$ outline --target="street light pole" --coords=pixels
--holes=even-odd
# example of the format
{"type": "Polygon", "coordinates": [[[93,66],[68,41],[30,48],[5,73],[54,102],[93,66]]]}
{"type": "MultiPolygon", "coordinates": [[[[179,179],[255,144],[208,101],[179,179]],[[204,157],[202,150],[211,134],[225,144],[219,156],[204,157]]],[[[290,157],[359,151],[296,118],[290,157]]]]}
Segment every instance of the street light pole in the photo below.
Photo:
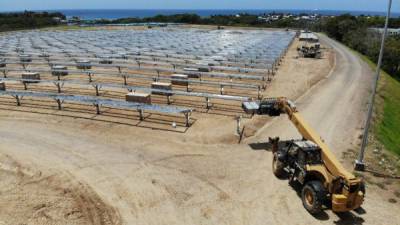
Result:
{"type": "Polygon", "coordinates": [[[366,170],[365,169],[364,157],[366,148],[368,143],[368,133],[370,128],[372,116],[373,114],[373,107],[375,102],[375,98],[377,90],[379,80],[380,76],[382,62],[384,50],[385,41],[386,39],[388,26],[391,13],[392,0],[389,0],[388,4],[388,8],[386,18],[384,31],[382,35],[382,39],[380,51],[377,68],[376,67],[376,72],[375,81],[373,85],[373,90],[369,104],[368,113],[366,122],[364,130],[363,138],[360,153],[358,158],[355,162],[355,170],[362,171],[366,170]]]}

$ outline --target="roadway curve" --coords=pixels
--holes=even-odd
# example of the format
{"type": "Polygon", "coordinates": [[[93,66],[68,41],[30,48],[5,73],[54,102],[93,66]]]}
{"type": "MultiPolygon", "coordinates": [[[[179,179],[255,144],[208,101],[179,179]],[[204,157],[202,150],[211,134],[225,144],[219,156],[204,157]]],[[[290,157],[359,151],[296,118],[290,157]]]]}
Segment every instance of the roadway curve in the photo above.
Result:
{"type": "MultiPolygon", "coordinates": [[[[298,108],[305,118],[317,131],[330,146],[338,153],[354,147],[355,137],[359,134],[363,122],[369,89],[371,82],[372,72],[368,65],[365,63],[345,46],[322,35],[321,38],[322,42],[329,46],[332,46],[335,51],[336,55],[335,65],[327,77],[314,86],[299,98],[296,102],[298,108]]],[[[277,135],[286,138],[300,137],[292,126],[288,127],[289,123],[286,118],[279,118],[268,124],[258,131],[256,135],[249,140],[259,140],[264,137],[277,135]]]]}
{"type": "MultiPolygon", "coordinates": [[[[335,65],[329,75],[296,100],[296,104],[299,110],[312,127],[318,132],[338,158],[345,163],[349,170],[352,162],[342,159],[342,153],[350,149],[357,149],[360,141],[358,137],[362,133],[362,129],[365,119],[367,104],[373,77],[373,72],[368,65],[353,52],[343,45],[325,36],[321,35],[321,40],[324,44],[333,48],[336,54],[335,65]]],[[[388,203],[387,198],[383,197],[382,190],[372,186],[367,189],[367,199],[363,206],[366,211],[364,215],[358,215],[354,213],[349,213],[336,215],[329,211],[326,211],[327,214],[314,220],[308,220],[311,216],[301,212],[302,216],[299,218],[302,224],[317,224],[325,220],[329,225],[333,222],[340,224],[397,224],[400,218],[395,212],[399,210],[399,206],[388,203]]],[[[265,141],[267,137],[273,137],[278,136],[284,139],[302,138],[291,123],[285,117],[279,117],[274,119],[257,132],[255,136],[245,141],[251,143],[257,142],[261,140],[265,141]]],[[[293,206],[299,203],[291,204],[293,201],[299,201],[299,199],[289,199],[285,201],[289,204],[287,213],[295,211],[299,212],[300,208],[293,206]]]]}

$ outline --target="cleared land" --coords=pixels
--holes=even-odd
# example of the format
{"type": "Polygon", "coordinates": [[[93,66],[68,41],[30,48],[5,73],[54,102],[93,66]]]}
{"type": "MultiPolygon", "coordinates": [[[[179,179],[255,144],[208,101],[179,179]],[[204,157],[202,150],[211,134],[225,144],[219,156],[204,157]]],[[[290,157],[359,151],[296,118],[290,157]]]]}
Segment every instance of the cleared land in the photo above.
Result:
{"type": "MultiPolygon", "coordinates": [[[[0,161],[3,168],[0,193],[7,193],[11,185],[16,191],[14,197],[0,201],[0,208],[5,209],[12,204],[15,210],[3,210],[0,218],[6,225],[10,221],[17,223],[46,224],[269,224],[364,224],[397,224],[399,205],[388,202],[381,190],[374,186],[369,187],[364,216],[351,213],[336,215],[327,210],[325,215],[316,219],[305,211],[297,194],[287,183],[274,177],[271,170],[271,154],[263,149],[259,150],[248,144],[257,143],[263,147],[268,135],[292,137],[289,123],[277,120],[270,122],[261,117],[245,120],[247,136],[255,135],[244,140],[244,144],[237,144],[235,117],[240,111],[214,113],[213,109],[204,111],[204,103],[192,117],[194,122],[190,129],[172,130],[170,115],[163,125],[167,130],[154,126],[152,121],[139,121],[134,113],[109,109],[101,115],[95,115],[92,107],[67,105],[63,111],[58,111],[54,102],[23,100],[22,106],[17,107],[13,98],[2,99],[0,114],[0,151],[3,156],[0,161]],[[30,203],[19,206],[20,199],[30,203]],[[31,180],[40,180],[30,186],[31,180]],[[24,197],[29,189],[29,198],[24,197]],[[63,202],[57,199],[70,199],[63,202]],[[80,201],[79,196],[86,198],[80,201]]],[[[370,76],[368,67],[341,45],[324,38],[327,48],[322,60],[296,59],[296,42],[292,45],[272,81],[262,93],[266,96],[287,96],[295,99],[301,96],[298,103],[305,116],[317,129],[339,157],[346,147],[356,144],[366,99],[363,93],[368,92],[370,76]]],[[[93,89],[84,92],[81,88],[77,90],[73,86],[70,93],[93,93],[93,89]]],[[[23,89],[22,84],[14,83],[12,87],[23,89]]],[[[88,78],[80,74],[75,74],[77,79],[88,78]]],[[[37,90],[45,90],[45,87],[31,87],[37,90]]],[[[159,98],[158,102],[165,104],[165,98],[159,98]]],[[[108,94],[103,95],[118,96],[117,92],[108,94]]]]}

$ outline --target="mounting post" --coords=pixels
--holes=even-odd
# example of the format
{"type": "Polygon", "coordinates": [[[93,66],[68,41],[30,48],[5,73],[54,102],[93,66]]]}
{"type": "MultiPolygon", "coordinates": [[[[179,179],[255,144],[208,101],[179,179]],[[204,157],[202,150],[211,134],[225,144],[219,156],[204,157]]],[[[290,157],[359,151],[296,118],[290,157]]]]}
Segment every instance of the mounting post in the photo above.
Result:
{"type": "Polygon", "coordinates": [[[56,84],[58,92],[59,93],[63,92],[62,91],[60,82],[57,82],[56,84]]]}
{"type": "Polygon", "coordinates": [[[16,99],[17,106],[21,106],[21,104],[20,99],[21,101],[20,96],[16,95],[14,96],[16,99]]]}
{"type": "Polygon", "coordinates": [[[96,114],[99,115],[101,114],[100,107],[101,106],[97,103],[95,104],[94,104],[96,108],[96,114]]]}
{"type": "Polygon", "coordinates": [[[92,82],[92,74],[89,72],[88,74],[89,82],[92,82]]]}
{"type": "Polygon", "coordinates": [[[170,105],[171,103],[171,95],[167,94],[167,104],[170,105]]]}
{"type": "Polygon", "coordinates": [[[207,109],[211,109],[212,106],[210,102],[210,98],[208,97],[206,97],[206,107],[207,109]]]}
{"type": "Polygon", "coordinates": [[[6,78],[7,78],[7,71],[5,70],[3,70],[3,77],[6,78]]]}
{"type": "Polygon", "coordinates": [[[267,81],[270,82],[272,81],[272,79],[269,73],[268,73],[267,77],[267,81]]]}
{"type": "Polygon", "coordinates": [[[127,76],[125,75],[123,75],[124,83],[124,85],[127,85],[127,76]]]}
{"type": "Polygon", "coordinates": [[[138,110],[139,114],[139,118],[141,122],[142,121],[144,120],[144,114],[142,109],[140,109],[138,110]]]}
{"type": "Polygon", "coordinates": [[[56,99],[56,101],[58,105],[58,110],[62,110],[62,105],[64,101],[63,101],[60,99],[56,99]]]}
{"type": "Polygon", "coordinates": [[[271,73],[273,75],[275,75],[275,65],[276,67],[275,63],[277,62],[274,62],[272,66],[271,73]]]}
{"type": "Polygon", "coordinates": [[[23,82],[25,81],[22,82],[24,86],[24,90],[28,90],[28,87],[26,86],[28,86],[27,83],[28,82],[23,82]]]}
{"type": "Polygon", "coordinates": [[[263,85],[261,87],[262,90],[266,90],[267,86],[266,82],[265,84],[264,82],[263,85]]]}
{"type": "Polygon", "coordinates": [[[96,84],[92,86],[94,87],[96,92],[96,96],[100,96],[100,95],[99,91],[101,87],[100,86],[99,84],[96,84]]]}
{"type": "Polygon", "coordinates": [[[186,112],[184,113],[185,117],[185,123],[186,127],[190,127],[190,112],[186,112]]]}
{"type": "Polygon", "coordinates": [[[241,128],[240,130],[242,117],[241,114],[239,117],[238,115],[236,119],[237,121],[237,134],[240,135],[241,135],[241,128]]]}

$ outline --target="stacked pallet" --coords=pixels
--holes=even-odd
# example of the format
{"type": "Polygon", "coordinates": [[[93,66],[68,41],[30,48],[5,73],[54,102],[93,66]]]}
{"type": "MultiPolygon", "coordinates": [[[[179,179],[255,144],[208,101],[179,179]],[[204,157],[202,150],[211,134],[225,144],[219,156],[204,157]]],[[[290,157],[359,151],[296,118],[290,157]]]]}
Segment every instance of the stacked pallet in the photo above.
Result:
{"type": "Polygon", "coordinates": [[[32,62],[32,59],[30,55],[26,54],[20,54],[19,57],[21,62],[23,63],[32,62]]]}
{"type": "Polygon", "coordinates": [[[55,76],[67,76],[68,74],[67,67],[65,66],[54,65],[56,66],[52,66],[52,75],[55,76]]]}
{"type": "Polygon", "coordinates": [[[148,93],[134,92],[131,92],[127,93],[125,97],[126,97],[126,101],[131,102],[142,103],[147,104],[151,104],[151,95],[148,93]]]}
{"type": "Polygon", "coordinates": [[[37,83],[39,82],[41,78],[40,79],[40,74],[36,72],[24,72],[26,73],[22,73],[21,78],[25,80],[30,80],[28,81],[22,81],[25,83],[37,83]]]}
{"type": "Polygon", "coordinates": [[[0,91],[6,91],[6,86],[5,82],[1,81],[0,84],[0,91]]]}
{"type": "MultiPolygon", "coordinates": [[[[170,83],[157,82],[153,82],[151,85],[151,88],[154,89],[170,91],[172,91],[172,84],[170,83]]],[[[156,95],[160,95],[169,96],[173,95],[172,93],[168,93],[156,91],[155,92],[153,89],[152,94],[156,95]]]]}
{"type": "Polygon", "coordinates": [[[112,64],[113,62],[111,58],[107,56],[101,56],[99,62],[101,64],[112,64]]]}
{"type": "Polygon", "coordinates": [[[77,61],[76,64],[77,69],[80,69],[85,70],[90,69],[92,68],[91,63],[89,60],[79,60],[81,61],[77,61]]]}
{"type": "Polygon", "coordinates": [[[171,75],[171,83],[174,85],[184,86],[188,86],[188,75],[180,74],[175,74],[171,75]]]}

